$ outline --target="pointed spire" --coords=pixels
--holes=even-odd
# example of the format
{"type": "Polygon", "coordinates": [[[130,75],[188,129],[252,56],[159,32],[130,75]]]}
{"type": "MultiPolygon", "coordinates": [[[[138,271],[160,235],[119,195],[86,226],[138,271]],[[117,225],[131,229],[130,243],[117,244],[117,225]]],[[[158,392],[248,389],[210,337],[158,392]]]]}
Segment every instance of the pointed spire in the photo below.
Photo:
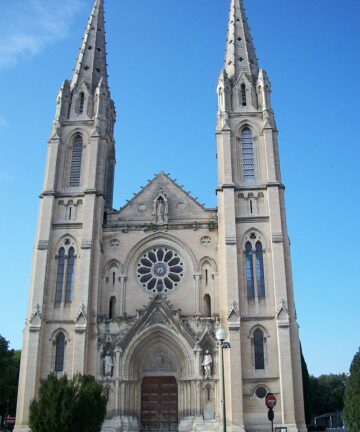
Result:
{"type": "Polygon", "coordinates": [[[254,46],[252,40],[243,3],[243,0],[231,0],[228,28],[227,42],[225,54],[225,69],[228,74],[230,80],[236,80],[242,71],[252,77],[253,81],[255,81],[257,77],[259,69],[254,46]]]}
{"type": "Polygon", "coordinates": [[[106,46],[105,40],[104,17],[104,0],[94,0],[94,4],[92,12],[89,19],[88,24],[85,30],[83,41],[78,58],[71,83],[71,90],[75,89],[82,81],[86,81],[90,85],[92,89],[96,88],[102,78],[105,85],[107,86],[106,46]]]}

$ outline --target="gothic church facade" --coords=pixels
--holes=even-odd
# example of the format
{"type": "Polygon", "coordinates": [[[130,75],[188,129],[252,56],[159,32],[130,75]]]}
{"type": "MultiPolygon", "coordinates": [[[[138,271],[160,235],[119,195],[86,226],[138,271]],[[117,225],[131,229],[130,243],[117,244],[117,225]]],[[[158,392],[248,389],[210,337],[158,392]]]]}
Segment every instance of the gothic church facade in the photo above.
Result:
{"type": "Polygon", "coordinates": [[[109,391],[108,413],[102,431],[222,431],[220,349],[215,335],[220,326],[227,331],[231,348],[224,353],[227,425],[229,431],[261,431],[270,428],[263,397],[269,392],[276,394],[275,423],[290,432],[305,431],[299,339],[294,302],[289,245],[286,223],[283,184],[281,180],[276,127],[270,99],[270,83],[264,70],[259,68],[242,0],[231,0],[225,63],[218,82],[218,118],[216,128],[218,166],[217,209],[205,208],[162,171],[119,211],[112,208],[115,160],[114,132],[115,110],[107,82],[103,0],[95,0],[72,79],[64,82],[57,97],[56,114],[50,136],[31,278],[30,299],[23,344],[18,402],[16,432],[29,432],[29,403],[37,394],[41,381],[50,373],[73,375],[78,372],[94,375],[109,391]]]}

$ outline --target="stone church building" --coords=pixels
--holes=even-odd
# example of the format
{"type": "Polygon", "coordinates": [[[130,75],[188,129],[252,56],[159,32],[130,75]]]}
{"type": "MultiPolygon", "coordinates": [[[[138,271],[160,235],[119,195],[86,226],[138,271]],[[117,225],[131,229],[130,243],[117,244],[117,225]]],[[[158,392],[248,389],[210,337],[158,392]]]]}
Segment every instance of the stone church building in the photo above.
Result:
{"type": "Polygon", "coordinates": [[[269,430],[265,397],[269,391],[277,397],[274,422],[284,432],[305,431],[299,338],[294,301],[289,243],[285,217],[284,186],[281,179],[276,126],[271,105],[270,83],[264,70],[259,68],[242,0],[231,0],[225,61],[217,86],[218,114],[216,129],[218,169],[217,209],[206,208],[162,171],[120,210],[113,210],[115,158],[114,132],[115,108],[109,90],[107,76],[103,0],[95,0],[72,79],[65,80],[57,96],[55,117],[49,142],[44,184],[41,199],[31,281],[29,306],[24,335],[15,432],[29,432],[29,403],[37,394],[41,382],[51,373],[72,375],[77,372],[94,375],[109,391],[108,411],[102,432],[132,431],[222,431],[222,364],[225,375],[227,430],[232,432],[269,430]],[[227,331],[231,348],[224,350],[224,364],[216,332],[220,327],[227,331]]]}

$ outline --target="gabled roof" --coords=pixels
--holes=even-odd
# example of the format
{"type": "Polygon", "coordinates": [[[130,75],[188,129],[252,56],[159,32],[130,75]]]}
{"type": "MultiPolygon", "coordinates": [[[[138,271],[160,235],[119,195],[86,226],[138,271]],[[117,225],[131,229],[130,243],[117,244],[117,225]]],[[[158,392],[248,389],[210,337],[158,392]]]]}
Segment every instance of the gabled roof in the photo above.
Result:
{"type": "Polygon", "coordinates": [[[207,209],[195,198],[165,172],[162,171],[156,175],[141,190],[118,211],[111,213],[119,216],[119,220],[140,221],[151,221],[153,216],[154,202],[159,193],[164,193],[167,197],[169,209],[169,221],[183,219],[208,219],[212,217],[215,209],[207,209]]]}

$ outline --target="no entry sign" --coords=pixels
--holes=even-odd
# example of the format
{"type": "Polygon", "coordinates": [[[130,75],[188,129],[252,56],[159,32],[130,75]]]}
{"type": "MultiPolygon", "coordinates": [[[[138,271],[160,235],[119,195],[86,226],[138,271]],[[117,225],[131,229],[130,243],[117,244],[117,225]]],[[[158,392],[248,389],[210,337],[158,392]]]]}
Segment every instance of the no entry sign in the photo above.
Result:
{"type": "Polygon", "coordinates": [[[275,395],[272,393],[268,393],[265,400],[266,406],[270,409],[274,408],[276,404],[277,401],[275,395]]]}

